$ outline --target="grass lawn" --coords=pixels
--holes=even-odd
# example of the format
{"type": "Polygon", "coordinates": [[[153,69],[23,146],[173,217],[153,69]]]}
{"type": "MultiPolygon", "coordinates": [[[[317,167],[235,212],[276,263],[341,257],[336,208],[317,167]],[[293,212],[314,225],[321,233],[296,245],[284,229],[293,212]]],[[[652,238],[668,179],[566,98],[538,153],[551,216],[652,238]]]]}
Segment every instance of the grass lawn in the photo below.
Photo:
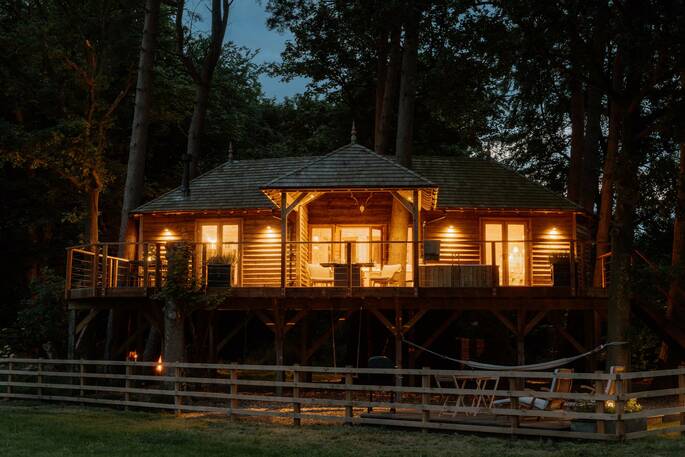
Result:
{"type": "Polygon", "coordinates": [[[654,438],[622,444],[479,437],[466,435],[414,432],[366,427],[314,426],[295,427],[243,421],[231,422],[223,418],[200,416],[176,418],[172,415],[115,411],[74,407],[17,405],[0,402],[0,456],[94,456],[103,457],[157,455],[165,457],[184,456],[353,456],[497,456],[572,456],[576,457],[595,456],[609,457],[614,456],[685,456],[685,438],[654,438]]]}

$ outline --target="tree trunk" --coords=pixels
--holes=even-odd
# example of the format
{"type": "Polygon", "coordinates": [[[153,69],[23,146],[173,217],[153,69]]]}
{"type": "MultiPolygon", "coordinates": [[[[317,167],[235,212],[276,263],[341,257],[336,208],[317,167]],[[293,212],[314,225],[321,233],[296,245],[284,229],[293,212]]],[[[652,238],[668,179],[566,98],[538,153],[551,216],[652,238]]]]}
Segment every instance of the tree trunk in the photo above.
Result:
{"type": "Polygon", "coordinates": [[[590,84],[587,89],[585,137],[583,152],[580,203],[588,213],[593,214],[598,193],[599,167],[599,155],[601,132],[602,92],[598,87],[590,84]]]}
{"type": "Polygon", "coordinates": [[[580,203],[581,189],[581,177],[583,166],[584,117],[584,97],[581,83],[577,77],[572,76],[569,83],[571,93],[570,106],[571,134],[570,160],[568,173],[567,196],[573,202],[580,203]]]}
{"type": "Polygon", "coordinates": [[[388,237],[390,241],[401,241],[404,243],[391,243],[389,247],[388,258],[388,265],[397,264],[402,265],[402,270],[403,274],[400,275],[400,286],[405,285],[406,277],[405,273],[407,266],[407,234],[410,223],[410,214],[399,201],[393,198],[388,237]]]}
{"type": "MultiPolygon", "coordinates": [[[[601,256],[610,252],[610,231],[614,200],[614,172],[618,153],[622,114],[617,102],[609,101],[609,121],[606,156],[604,161],[602,183],[598,216],[598,223],[596,237],[596,261],[594,271],[593,286],[602,287],[602,275],[601,256]]],[[[612,73],[612,81],[613,89],[617,92],[621,90],[621,80],[623,72],[620,54],[617,54],[614,58],[612,73]]]]}
{"type": "MultiPolygon", "coordinates": [[[[124,190],[119,236],[119,242],[123,243],[134,239],[129,230],[129,213],[142,202],[144,187],[144,178],[150,107],[152,100],[152,84],[154,56],[156,49],[160,6],[161,0],[147,0],[145,7],[145,19],[142,40],[139,57],[135,102],[126,178],[124,190]]],[[[120,245],[118,255],[122,257],[126,256],[126,249],[124,245],[120,245]]]]}
{"type": "MultiPolygon", "coordinates": [[[[672,254],[671,264],[672,268],[671,279],[667,303],[666,316],[668,320],[675,320],[681,327],[685,327],[685,290],[685,121],[680,126],[680,148],[679,167],[677,182],[677,195],[675,205],[675,216],[673,233],[672,254]]],[[[664,362],[667,362],[669,349],[667,344],[663,341],[659,358],[664,362]]],[[[681,71],[681,85],[685,91],[685,71],[681,71]]]]}
{"type": "MultiPolygon", "coordinates": [[[[616,211],[611,233],[612,249],[608,311],[608,341],[613,342],[627,341],[632,297],[632,275],[631,260],[633,249],[635,222],[635,210],[639,196],[638,179],[637,175],[639,163],[636,136],[639,117],[639,107],[624,116],[621,132],[621,151],[617,159],[615,182],[616,188],[616,211]]],[[[608,362],[609,366],[622,366],[629,367],[629,349],[626,345],[609,347],[608,362]]]]}
{"type": "Polygon", "coordinates": [[[408,21],[405,32],[405,39],[402,62],[402,68],[398,115],[396,143],[396,156],[399,163],[407,167],[411,167],[411,163],[413,132],[415,113],[416,86],[417,72],[418,46],[418,29],[419,13],[416,11],[408,21]]]}
{"type": "Polygon", "coordinates": [[[97,188],[90,189],[88,195],[89,204],[88,211],[88,239],[90,244],[97,244],[99,241],[99,206],[100,188],[96,187],[97,188]]]}
{"type": "Polygon", "coordinates": [[[396,27],[391,31],[390,54],[386,75],[380,120],[381,127],[377,130],[374,147],[377,154],[387,154],[390,142],[397,95],[400,68],[401,66],[401,46],[400,42],[401,32],[400,28],[396,27]]]}
{"type": "Polygon", "coordinates": [[[184,324],[185,320],[179,305],[177,299],[168,297],[165,301],[163,313],[164,315],[164,354],[163,359],[168,362],[185,362],[185,343],[184,324]]]}
{"type": "Polygon", "coordinates": [[[199,174],[199,162],[201,147],[200,140],[204,127],[207,109],[208,108],[210,84],[198,83],[196,86],[196,94],[193,114],[188,132],[187,149],[187,153],[190,157],[190,179],[196,178],[199,174]]]}
{"type": "Polygon", "coordinates": [[[388,67],[388,36],[387,31],[383,30],[379,35],[377,42],[377,52],[378,56],[376,76],[375,106],[374,117],[374,150],[377,150],[378,141],[382,136],[382,117],[383,105],[388,67]]]}

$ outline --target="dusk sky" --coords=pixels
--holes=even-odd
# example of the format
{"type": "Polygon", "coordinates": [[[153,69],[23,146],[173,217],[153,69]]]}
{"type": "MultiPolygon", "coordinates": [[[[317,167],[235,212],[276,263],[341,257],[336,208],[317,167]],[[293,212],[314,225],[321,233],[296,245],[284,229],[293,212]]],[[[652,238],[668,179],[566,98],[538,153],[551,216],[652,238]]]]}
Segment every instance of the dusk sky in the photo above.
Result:
{"type": "MultiPolygon", "coordinates": [[[[235,0],[231,8],[227,33],[227,40],[251,49],[259,49],[260,51],[255,60],[258,63],[280,61],[280,54],[284,47],[285,41],[289,38],[289,34],[282,34],[268,29],[266,23],[268,15],[265,9],[267,0],[235,0]]],[[[281,99],[304,91],[307,79],[301,78],[285,83],[278,78],[263,76],[260,79],[266,96],[281,99]]]]}

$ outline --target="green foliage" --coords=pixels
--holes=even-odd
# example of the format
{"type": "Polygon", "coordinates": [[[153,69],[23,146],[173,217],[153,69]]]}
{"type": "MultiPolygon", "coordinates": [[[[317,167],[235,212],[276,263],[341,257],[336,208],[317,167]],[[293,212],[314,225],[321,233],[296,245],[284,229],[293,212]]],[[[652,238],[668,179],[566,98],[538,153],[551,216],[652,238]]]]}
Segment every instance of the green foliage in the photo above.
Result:
{"type": "Polygon", "coordinates": [[[30,284],[30,296],[23,301],[14,321],[9,327],[0,329],[0,356],[13,355],[35,357],[52,357],[61,353],[64,346],[66,331],[64,292],[64,280],[49,269],[44,269],[38,277],[30,284]]]}

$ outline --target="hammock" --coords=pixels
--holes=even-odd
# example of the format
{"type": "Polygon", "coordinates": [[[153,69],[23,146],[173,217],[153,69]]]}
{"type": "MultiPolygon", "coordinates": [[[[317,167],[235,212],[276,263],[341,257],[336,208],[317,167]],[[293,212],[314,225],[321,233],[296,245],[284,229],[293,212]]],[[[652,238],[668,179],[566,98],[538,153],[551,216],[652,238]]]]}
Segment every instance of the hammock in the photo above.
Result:
{"type": "Polygon", "coordinates": [[[443,359],[464,365],[474,369],[487,370],[535,371],[543,371],[563,366],[596,353],[600,352],[611,346],[615,346],[627,344],[627,342],[611,342],[603,344],[587,352],[574,356],[550,361],[541,363],[524,365],[498,365],[459,359],[453,358],[433,351],[427,348],[403,338],[403,342],[409,345],[443,359]]]}

